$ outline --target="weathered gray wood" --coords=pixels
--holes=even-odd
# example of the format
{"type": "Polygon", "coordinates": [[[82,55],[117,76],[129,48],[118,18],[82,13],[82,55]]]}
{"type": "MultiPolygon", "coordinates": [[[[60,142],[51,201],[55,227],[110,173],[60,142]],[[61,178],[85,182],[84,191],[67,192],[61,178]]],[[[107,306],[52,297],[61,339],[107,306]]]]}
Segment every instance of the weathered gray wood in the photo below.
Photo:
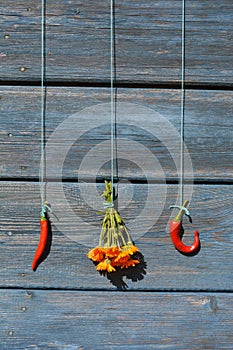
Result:
{"type": "MultiPolygon", "coordinates": [[[[178,82],[181,77],[181,1],[132,1],[126,0],[115,3],[116,47],[116,73],[117,81],[146,83],[163,82],[178,82]]],[[[78,3],[73,0],[68,2],[64,0],[54,1],[46,1],[46,72],[47,80],[88,82],[105,82],[109,80],[110,70],[110,63],[109,52],[110,48],[109,35],[109,3],[96,1],[82,1],[78,3]]],[[[233,8],[231,0],[217,1],[203,1],[191,0],[186,2],[186,82],[208,83],[232,83],[232,20],[231,15],[233,8]]],[[[2,24],[1,51],[1,67],[0,74],[1,80],[40,80],[40,67],[41,63],[40,54],[40,5],[10,0],[1,3],[2,24]]]]}
{"type": "MultiPolygon", "coordinates": [[[[133,238],[143,254],[147,264],[146,275],[140,281],[134,282],[130,279],[122,278],[128,285],[129,289],[142,290],[210,290],[233,291],[232,276],[233,272],[232,257],[232,223],[231,207],[233,191],[232,186],[200,186],[195,185],[191,203],[191,212],[193,219],[193,225],[184,220],[185,235],[183,240],[189,245],[192,241],[195,228],[199,228],[202,248],[198,255],[191,257],[187,257],[180,254],[173,248],[167,229],[170,215],[169,205],[174,204],[176,200],[178,188],[173,185],[167,186],[167,197],[163,198],[162,194],[163,185],[133,185],[122,183],[119,187],[119,210],[129,228],[133,238]],[[154,193],[152,202],[147,199],[148,192],[154,193]],[[147,212],[142,216],[141,212],[147,204],[147,212]],[[148,228],[148,221],[153,227],[148,228]],[[162,214],[158,214],[161,208],[162,214]]],[[[35,273],[31,271],[31,264],[39,238],[39,221],[40,201],[38,183],[26,183],[2,182],[1,187],[0,237],[1,251],[0,285],[10,287],[39,288],[106,289],[116,289],[106,277],[100,276],[86,256],[89,248],[95,246],[100,232],[100,223],[101,215],[96,214],[98,210],[102,210],[102,206],[98,206],[97,200],[90,184],[64,184],[64,192],[72,212],[68,212],[69,207],[61,202],[62,196],[55,183],[49,193],[48,200],[52,200],[51,204],[55,215],[51,215],[53,235],[53,242],[51,252],[47,260],[38,269],[35,273]],[[59,222],[55,216],[59,216],[59,222]]],[[[97,188],[101,192],[103,185],[99,184],[97,188]]]]}
{"type": "Polygon", "coordinates": [[[83,292],[12,290],[1,290],[2,319],[0,332],[1,336],[1,350],[21,350],[30,349],[52,350],[69,349],[73,350],[128,349],[136,350],[147,349],[230,349],[233,341],[232,330],[232,294],[194,293],[131,293],[83,292]]]}
{"type": "MultiPolygon", "coordinates": [[[[117,131],[117,136],[128,142],[128,154],[118,161],[118,173],[120,177],[139,179],[145,178],[143,171],[152,179],[156,180],[177,178],[177,170],[173,160],[175,154],[179,158],[179,135],[174,136],[172,129],[158,121],[155,113],[159,113],[180,132],[180,91],[174,90],[140,89],[117,89],[117,103],[133,103],[135,107],[135,121],[126,116],[123,127],[118,124],[117,131]],[[147,154],[142,150],[138,151],[143,154],[140,163],[141,169],[134,164],[133,152],[141,145],[146,148],[147,154]],[[147,116],[138,112],[140,106],[154,111],[155,117],[149,120],[147,116]],[[164,172],[164,176],[154,164],[155,159],[159,162],[164,172]],[[167,134],[165,141],[161,137],[163,133],[167,134]],[[150,132],[143,129],[147,125],[150,132]]],[[[194,178],[205,180],[218,179],[223,182],[232,179],[232,165],[233,161],[232,148],[233,132],[232,109],[232,92],[220,91],[198,91],[192,90],[186,92],[185,125],[185,141],[192,161],[194,178]]],[[[103,165],[103,152],[101,148],[95,151],[94,147],[100,145],[102,141],[110,140],[110,124],[104,126],[101,121],[99,128],[93,128],[93,124],[96,118],[96,107],[103,103],[110,103],[109,89],[99,88],[49,88],[47,92],[46,115],[46,131],[47,139],[52,136],[59,125],[63,122],[67,124],[70,116],[77,112],[83,111],[77,118],[81,117],[76,126],[78,140],[68,149],[63,168],[63,178],[72,178],[76,180],[78,176],[93,178],[97,176],[109,177],[109,164],[103,165]],[[85,167],[81,171],[81,163],[90,151],[95,152],[89,155],[92,160],[91,167],[85,167]],[[80,130],[85,128],[89,131],[80,137],[80,130]],[[85,108],[92,109],[92,114],[87,114],[85,108]]],[[[0,177],[19,177],[23,178],[38,177],[40,160],[40,89],[29,87],[18,88],[14,87],[3,87],[0,92],[2,109],[1,114],[1,126],[0,141],[2,146],[0,151],[1,165],[0,177]]],[[[57,163],[60,158],[60,152],[50,160],[48,165],[51,177],[57,177],[57,163]],[[51,173],[52,167],[56,170],[51,173]]],[[[66,131],[59,140],[58,150],[66,147],[73,128],[71,124],[70,130],[66,131]]],[[[190,169],[185,169],[187,177],[191,176],[190,169]]],[[[110,151],[103,146],[105,153],[110,155],[110,151]]],[[[122,149],[120,140],[117,148],[122,149]]],[[[115,122],[119,123],[118,115],[115,122]]]]}
{"type": "MultiPolygon", "coordinates": [[[[94,148],[109,139],[110,125],[93,128],[99,104],[111,101],[109,89],[91,88],[48,88],[46,94],[46,136],[49,141],[58,126],[70,116],[86,107],[93,108],[94,114],[80,113],[80,130],[88,129],[70,148],[63,165],[63,178],[72,182],[60,184],[50,182],[47,187],[47,195],[54,212],[51,216],[53,238],[51,254],[35,273],[31,271],[31,264],[39,238],[40,195],[38,182],[22,181],[38,178],[40,161],[40,88],[3,86],[1,90],[0,171],[0,242],[1,254],[0,287],[1,311],[0,346],[1,350],[58,349],[74,350],[109,349],[232,349],[232,273],[232,185],[195,185],[191,205],[193,226],[185,222],[184,242],[192,243],[194,229],[199,228],[202,247],[198,255],[189,258],[179,254],[172,245],[167,226],[170,216],[169,206],[177,201],[178,185],[165,185],[166,180],[177,179],[177,171],[173,160],[179,154],[176,147],[178,140],[166,125],[161,128],[156,117],[152,122],[139,112],[141,106],[160,112],[179,132],[180,108],[180,91],[168,89],[117,89],[118,113],[122,102],[134,104],[136,127],[127,113],[124,121],[126,125],[119,125],[120,117],[117,113],[118,157],[123,147],[129,152],[119,159],[119,177],[127,181],[120,183],[118,189],[119,210],[146,262],[135,272],[101,277],[85,254],[98,242],[101,216],[97,213],[102,207],[91,183],[77,183],[77,178],[94,180],[98,177],[109,177],[109,164],[103,163],[103,150],[94,148]],[[131,185],[128,180],[139,181],[147,178],[149,185],[131,185]],[[116,288],[124,290],[128,287],[133,293],[115,293],[116,288]],[[90,163],[81,168],[89,155],[90,163]],[[121,138],[129,143],[123,145],[121,138]],[[145,206],[148,210],[142,215],[145,206]]],[[[148,84],[179,82],[181,75],[181,1],[128,1],[115,2],[116,26],[116,82],[148,84]]],[[[109,2],[48,0],[46,4],[46,77],[47,81],[96,84],[109,81],[110,70],[109,13],[109,2]]],[[[225,182],[232,181],[232,91],[193,91],[186,91],[185,112],[185,139],[192,161],[195,180],[225,182]]],[[[223,85],[232,83],[232,1],[186,0],[186,81],[190,83],[223,85]]],[[[41,70],[41,5],[30,2],[10,0],[1,2],[0,8],[2,24],[0,81],[39,82],[41,70]]],[[[56,151],[47,164],[50,177],[60,180],[56,166],[70,136],[65,124],[63,138],[55,138],[56,151]]],[[[187,178],[192,180],[192,172],[185,167],[187,178]]],[[[101,193],[103,185],[99,184],[96,189],[101,193]]],[[[190,192],[190,185],[184,189],[190,192]]]]}

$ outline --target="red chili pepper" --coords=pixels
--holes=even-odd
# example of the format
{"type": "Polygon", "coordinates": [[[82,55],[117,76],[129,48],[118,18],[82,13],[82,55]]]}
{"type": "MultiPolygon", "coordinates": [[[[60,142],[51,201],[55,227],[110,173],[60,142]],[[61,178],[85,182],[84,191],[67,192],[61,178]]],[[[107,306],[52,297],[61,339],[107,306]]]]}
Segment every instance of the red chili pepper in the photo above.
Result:
{"type": "Polygon", "coordinates": [[[49,221],[46,215],[46,213],[42,213],[40,219],[40,228],[41,226],[40,233],[40,239],[32,264],[32,270],[35,271],[36,271],[37,268],[42,261],[43,255],[45,254],[48,242],[49,236],[49,221]]]}
{"type": "Polygon", "coordinates": [[[174,219],[170,221],[170,235],[173,243],[176,249],[182,253],[187,254],[193,253],[200,249],[200,243],[198,230],[195,231],[194,236],[194,241],[192,245],[188,246],[187,246],[183,243],[181,239],[181,235],[183,230],[182,223],[182,219],[184,214],[189,215],[186,208],[190,202],[186,201],[185,201],[178,214],[174,219]]]}
{"type": "Polygon", "coordinates": [[[187,246],[181,241],[180,234],[182,226],[182,222],[170,221],[170,233],[172,241],[176,249],[183,253],[192,253],[199,249],[200,243],[198,230],[195,231],[194,236],[194,242],[192,245],[188,246],[187,246]]]}

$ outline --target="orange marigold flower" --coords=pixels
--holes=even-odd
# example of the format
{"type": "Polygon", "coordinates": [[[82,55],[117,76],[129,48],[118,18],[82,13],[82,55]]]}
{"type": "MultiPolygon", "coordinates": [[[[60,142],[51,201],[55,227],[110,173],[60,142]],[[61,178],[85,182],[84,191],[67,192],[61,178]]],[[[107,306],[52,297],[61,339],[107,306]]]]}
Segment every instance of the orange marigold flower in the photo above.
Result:
{"type": "Polygon", "coordinates": [[[113,261],[110,263],[114,266],[120,266],[126,262],[130,259],[130,256],[129,255],[119,258],[118,257],[114,259],[110,260],[113,261]]]}
{"type": "Polygon", "coordinates": [[[122,247],[123,249],[127,249],[125,250],[129,253],[128,254],[132,255],[140,250],[139,249],[139,248],[134,245],[131,243],[130,244],[126,244],[128,245],[122,247]]]}
{"type": "Polygon", "coordinates": [[[96,267],[96,270],[106,271],[109,272],[113,272],[117,270],[111,265],[111,260],[107,259],[104,259],[106,260],[100,262],[96,267]]]}
{"type": "Polygon", "coordinates": [[[140,261],[135,259],[134,261],[134,259],[130,259],[121,264],[121,269],[131,267],[129,266],[133,266],[133,268],[136,264],[140,263],[140,261]]]}
{"type": "Polygon", "coordinates": [[[88,252],[88,254],[87,255],[90,260],[91,258],[91,260],[99,262],[104,259],[105,255],[104,256],[105,251],[104,248],[100,247],[96,247],[92,249],[88,252]]]}
{"type": "Polygon", "coordinates": [[[113,247],[105,248],[106,249],[105,252],[106,257],[111,258],[117,257],[119,255],[120,251],[119,247],[117,246],[111,246],[113,247]]]}
{"type": "Polygon", "coordinates": [[[139,249],[139,248],[130,243],[131,244],[129,244],[125,246],[123,246],[121,251],[116,259],[117,260],[122,259],[120,258],[126,257],[132,255],[140,250],[139,249]]]}

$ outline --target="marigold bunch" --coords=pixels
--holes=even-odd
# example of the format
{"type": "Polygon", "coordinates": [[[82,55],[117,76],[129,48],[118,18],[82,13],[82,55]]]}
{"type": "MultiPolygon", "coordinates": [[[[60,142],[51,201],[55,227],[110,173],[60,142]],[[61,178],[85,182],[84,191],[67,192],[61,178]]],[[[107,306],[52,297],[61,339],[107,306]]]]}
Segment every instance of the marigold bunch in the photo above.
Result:
{"type": "Polygon", "coordinates": [[[121,268],[121,269],[130,267],[140,263],[140,261],[133,256],[140,250],[133,243],[126,227],[123,220],[120,215],[112,205],[112,186],[111,182],[104,181],[106,188],[102,196],[104,196],[108,207],[106,208],[104,218],[102,219],[101,226],[102,226],[99,241],[99,245],[88,252],[88,258],[92,260],[96,265],[96,269],[99,271],[115,272],[117,268],[121,268]]]}

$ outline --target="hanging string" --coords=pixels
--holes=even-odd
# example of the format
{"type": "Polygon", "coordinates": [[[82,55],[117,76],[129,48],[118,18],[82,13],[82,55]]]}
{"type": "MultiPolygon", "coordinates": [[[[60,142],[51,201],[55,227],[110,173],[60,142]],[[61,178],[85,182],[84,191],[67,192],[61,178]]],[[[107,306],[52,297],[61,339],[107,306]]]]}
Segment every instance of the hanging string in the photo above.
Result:
{"type": "Polygon", "coordinates": [[[183,195],[184,187],[183,183],[184,175],[184,121],[185,99],[185,0],[182,0],[182,18],[181,39],[181,104],[180,108],[181,112],[180,119],[180,174],[179,183],[180,191],[179,189],[180,197],[180,206],[182,206],[183,202],[183,195]]]}
{"type": "Polygon", "coordinates": [[[114,0],[110,0],[110,108],[111,130],[111,150],[110,154],[111,164],[111,174],[112,192],[111,201],[113,206],[114,196],[114,162],[115,134],[115,90],[114,86],[115,74],[114,75],[115,67],[115,60],[114,39],[114,0]]]}
{"type": "Polygon", "coordinates": [[[42,206],[42,210],[44,209],[44,205],[46,198],[46,181],[45,177],[46,171],[45,148],[45,88],[44,84],[45,78],[45,0],[41,0],[41,90],[41,138],[40,142],[41,148],[41,154],[40,175],[39,180],[40,184],[41,202],[42,206]]]}

